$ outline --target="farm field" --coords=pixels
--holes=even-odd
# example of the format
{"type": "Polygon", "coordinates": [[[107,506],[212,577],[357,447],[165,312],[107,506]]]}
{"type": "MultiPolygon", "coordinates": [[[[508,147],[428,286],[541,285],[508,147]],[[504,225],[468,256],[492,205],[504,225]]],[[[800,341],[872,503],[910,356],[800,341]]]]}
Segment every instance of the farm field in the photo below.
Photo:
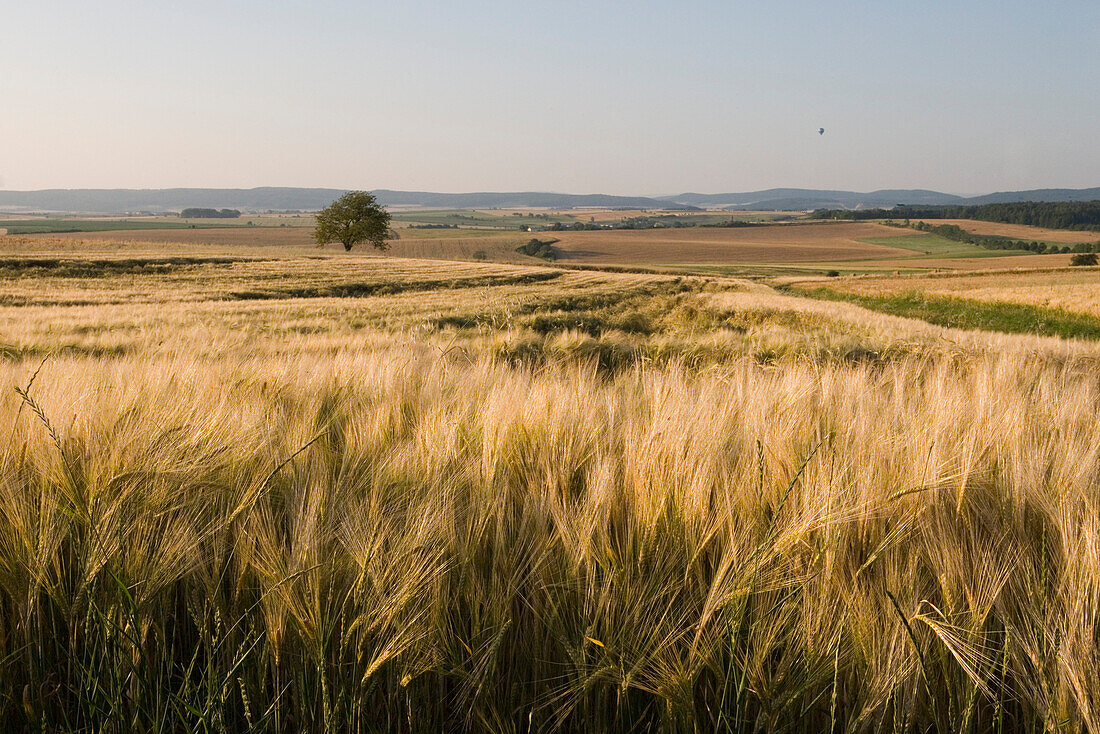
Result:
{"type": "Polygon", "coordinates": [[[311,215],[243,215],[238,218],[182,218],[175,216],[111,217],[69,217],[57,218],[41,216],[23,218],[0,215],[0,225],[6,233],[23,235],[28,234],[91,233],[129,231],[145,231],[250,227],[312,227],[315,221],[311,215]]]}
{"type": "Polygon", "coordinates": [[[246,246],[269,245],[283,246],[292,245],[308,245],[312,243],[312,228],[302,227],[266,227],[226,226],[225,225],[192,229],[188,227],[143,229],[139,232],[111,231],[45,233],[38,235],[48,241],[67,239],[75,241],[101,241],[105,242],[134,241],[188,245],[221,245],[246,246]]]}
{"type": "MultiPolygon", "coordinates": [[[[949,275],[861,278],[849,278],[828,284],[830,288],[839,292],[870,296],[889,296],[916,292],[926,294],[978,301],[1020,304],[1100,316],[1100,269],[1084,267],[1077,267],[1029,272],[985,272],[949,275]]],[[[1043,256],[1051,259],[1064,256],[1043,256]]]]}
{"type": "Polygon", "coordinates": [[[0,131],[0,734],[1100,734],[1100,149],[1097,140],[1100,3],[963,3],[728,3],[85,3],[67,1],[4,5],[0,131]]]}
{"type": "Polygon", "coordinates": [[[518,230],[521,225],[540,226],[555,221],[570,223],[578,220],[574,213],[561,212],[549,213],[544,210],[495,210],[448,209],[444,210],[398,210],[393,213],[393,219],[396,224],[424,224],[454,226],[465,228],[485,228],[518,230]]]}
{"type": "MultiPolygon", "coordinates": [[[[892,273],[915,275],[922,275],[953,271],[965,271],[969,272],[1048,269],[1069,267],[1072,258],[1071,254],[1049,254],[1039,255],[1018,251],[997,250],[984,252],[980,256],[953,257],[919,256],[860,261],[803,263],[797,268],[787,268],[788,271],[800,271],[804,274],[818,276],[826,269],[836,270],[844,274],[869,274],[888,275],[892,273]]],[[[773,269],[772,273],[780,273],[780,269],[773,269]]]]}
{"type": "Polygon", "coordinates": [[[93,219],[68,219],[32,218],[30,219],[0,219],[5,232],[18,235],[66,232],[112,232],[132,230],[179,229],[218,226],[209,220],[201,220],[196,223],[176,218],[116,219],[99,218],[93,219]]]}
{"type": "Polygon", "coordinates": [[[945,224],[958,226],[968,232],[980,235],[997,236],[1028,241],[1069,244],[1100,242],[1100,232],[1057,230],[1030,226],[961,219],[947,219],[925,220],[914,219],[913,222],[922,221],[934,226],[945,224]]]}
{"type": "Polygon", "coordinates": [[[559,222],[566,225],[592,222],[606,224],[639,217],[676,218],[686,223],[707,224],[730,221],[762,222],[785,221],[802,216],[788,212],[728,212],[712,211],[686,212],[679,210],[646,210],[579,208],[562,210],[533,208],[477,210],[468,209],[450,210],[394,210],[394,222],[409,224],[439,224],[468,228],[486,227],[491,228],[517,229],[522,226],[540,227],[559,222]]]}
{"type": "Polygon", "coordinates": [[[1039,333],[1079,339],[1100,339],[1100,282],[1096,269],[1076,267],[1026,271],[994,271],[889,277],[858,276],[831,280],[793,277],[776,279],[777,285],[792,292],[831,301],[843,301],[892,315],[915,318],[947,327],[1016,333],[1039,333]]]}
{"type": "MultiPolygon", "coordinates": [[[[206,248],[235,247],[316,248],[311,227],[224,227],[226,228],[150,230],[132,233],[124,232],[87,232],[40,235],[45,242],[68,240],[74,243],[103,243],[105,247],[121,241],[133,243],[153,243],[161,245],[188,245],[206,248]]],[[[400,238],[390,242],[389,252],[395,256],[471,259],[477,251],[485,251],[490,259],[516,260],[522,258],[514,249],[532,236],[525,233],[488,230],[414,230],[397,227],[400,238]]],[[[0,251],[6,246],[0,239],[0,251]]]]}
{"type": "MultiPolygon", "coordinates": [[[[532,233],[501,229],[416,229],[401,221],[395,225],[400,238],[390,241],[390,255],[402,257],[541,263],[538,259],[517,253],[515,249],[533,237],[545,241],[556,241],[553,246],[559,264],[572,266],[645,268],[703,274],[747,275],[784,272],[860,272],[1004,269],[1007,257],[1015,268],[1052,267],[1067,265],[1070,255],[1036,255],[1014,250],[989,250],[927,234],[866,222],[803,222],[767,224],[753,227],[541,232],[532,233]]],[[[298,218],[293,226],[148,229],[137,232],[78,232],[37,235],[51,242],[60,239],[89,242],[131,241],[210,247],[313,247],[312,228],[301,224],[304,218],[298,218]]]]}
{"type": "Polygon", "coordinates": [[[728,211],[710,210],[695,212],[676,210],[651,210],[591,208],[579,207],[566,210],[542,209],[541,208],[490,210],[505,216],[539,214],[544,214],[553,222],[560,216],[569,216],[574,220],[585,221],[610,222],[641,215],[652,216],[672,215],[689,219],[698,219],[722,221],[730,220],[767,222],[772,221],[785,221],[800,218],[802,213],[779,211],[728,211]]]}
{"type": "Polygon", "coordinates": [[[912,257],[912,235],[903,230],[878,224],[859,223],[804,223],[738,228],[547,233],[561,240],[555,246],[560,252],[560,261],[595,264],[722,264],[727,265],[800,263],[830,261],[837,262],[912,257]],[[905,244],[899,248],[882,244],[895,237],[902,239],[905,244]]]}
{"type": "MultiPolygon", "coordinates": [[[[626,722],[655,730],[855,730],[888,719],[904,730],[1075,729],[1100,726],[1100,659],[1097,655],[1100,515],[1093,500],[1100,475],[1100,339],[953,328],[791,290],[874,293],[978,287],[1094,294],[1095,269],[937,278],[807,278],[777,290],[760,281],[726,277],[565,270],[532,263],[455,262],[269,245],[213,245],[8,236],[0,245],[0,428],[10,439],[0,447],[0,714],[14,728],[108,727],[193,729],[608,730],[626,722]]],[[[887,249],[857,242],[861,229],[832,231],[834,253],[887,249]]]]}
{"type": "MultiPolygon", "coordinates": [[[[666,276],[571,271],[522,265],[484,264],[353,255],[336,257],[315,251],[281,250],[275,248],[223,249],[208,253],[120,243],[100,251],[72,250],[68,241],[58,238],[55,248],[40,239],[28,239],[28,249],[4,252],[0,260],[0,348],[8,353],[48,354],[53,350],[99,353],[141,352],[188,340],[188,349],[205,351],[212,324],[234,324],[218,336],[258,346],[279,346],[272,334],[307,334],[355,344],[373,329],[438,331],[438,324],[467,325],[506,323],[515,316],[520,324],[538,317],[540,300],[552,303],[573,297],[601,299],[622,290],[614,299],[651,297],[650,292],[632,293],[633,288],[699,291],[706,281],[666,276]]],[[[577,326],[587,333],[601,332],[590,320],[577,326]]],[[[584,314],[562,316],[563,330],[584,314]]],[[[648,309],[655,311],[667,302],[658,298],[648,309]]]]}
{"type": "Polygon", "coordinates": [[[942,259],[1021,256],[1024,252],[1011,250],[992,250],[983,248],[973,244],[958,242],[933,234],[902,234],[898,232],[894,236],[863,239],[866,243],[906,249],[929,258],[942,259]]]}

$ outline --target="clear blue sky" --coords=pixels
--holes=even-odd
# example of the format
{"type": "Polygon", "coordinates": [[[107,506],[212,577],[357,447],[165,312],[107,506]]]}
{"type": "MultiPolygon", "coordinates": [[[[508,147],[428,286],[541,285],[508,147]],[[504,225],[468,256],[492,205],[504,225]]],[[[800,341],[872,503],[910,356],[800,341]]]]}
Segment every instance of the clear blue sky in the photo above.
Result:
{"type": "Polygon", "coordinates": [[[737,191],[779,186],[858,189],[923,187],[962,193],[1041,187],[1100,186],[1100,3],[1095,0],[1018,0],[675,2],[664,1],[448,2],[125,2],[5,2],[0,11],[0,187],[318,186],[436,190],[542,190],[636,194],[737,191]]]}

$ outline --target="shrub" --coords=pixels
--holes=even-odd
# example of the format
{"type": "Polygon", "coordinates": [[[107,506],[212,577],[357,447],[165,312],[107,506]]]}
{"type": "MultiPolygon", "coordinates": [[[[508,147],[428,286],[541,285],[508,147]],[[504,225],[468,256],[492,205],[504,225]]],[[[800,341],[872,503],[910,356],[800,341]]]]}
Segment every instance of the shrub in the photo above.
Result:
{"type": "Polygon", "coordinates": [[[1076,254],[1071,258],[1071,266],[1096,266],[1098,262],[1097,254],[1093,253],[1082,253],[1076,254]]]}
{"type": "Polygon", "coordinates": [[[516,252],[526,255],[550,261],[556,260],[557,254],[551,245],[559,241],[555,239],[547,241],[542,241],[536,238],[532,238],[526,244],[516,248],[516,252]]]}

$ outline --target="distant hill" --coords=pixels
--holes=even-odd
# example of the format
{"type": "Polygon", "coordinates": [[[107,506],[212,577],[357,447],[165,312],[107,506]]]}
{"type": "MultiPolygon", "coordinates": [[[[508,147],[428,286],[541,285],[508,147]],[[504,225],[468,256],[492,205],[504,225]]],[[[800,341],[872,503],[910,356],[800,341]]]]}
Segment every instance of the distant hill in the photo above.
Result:
{"type": "MultiPolygon", "coordinates": [[[[927,190],[882,190],[862,193],[849,191],[781,188],[749,192],[712,194],[688,193],[663,197],[641,197],[588,194],[583,195],[542,192],[506,192],[446,193],[396,191],[381,189],[374,192],[384,205],[435,208],[494,208],[539,207],[563,209],[582,207],[694,210],[700,208],[720,208],[732,210],[763,210],[866,209],[899,205],[968,205],[1025,201],[1064,202],[1100,200],[1100,188],[1080,189],[1047,189],[996,193],[973,197],[964,197],[927,190]]],[[[322,188],[263,187],[248,189],[177,188],[173,189],[57,189],[34,191],[0,191],[0,211],[117,214],[136,212],[171,212],[189,208],[237,209],[248,212],[321,209],[343,193],[344,189],[322,188]]]]}
{"type": "Polygon", "coordinates": [[[117,214],[131,212],[158,212],[179,211],[186,208],[232,208],[246,211],[316,209],[323,207],[342,194],[344,190],[334,189],[264,187],[249,189],[217,189],[195,188],[155,189],[57,189],[34,191],[0,191],[0,208],[56,212],[93,213],[117,214]]]}
{"type": "Polygon", "coordinates": [[[970,205],[1027,201],[1048,202],[1092,201],[1100,199],[1100,188],[1084,189],[1045,189],[996,193],[973,197],[965,197],[928,190],[881,190],[865,192],[801,189],[773,189],[741,193],[707,194],[687,193],[661,199],[692,204],[699,207],[738,210],[788,210],[888,208],[901,204],[920,206],[953,205],[970,205]]]}
{"type": "Polygon", "coordinates": [[[1100,200],[1100,187],[1084,189],[1045,189],[1017,192],[1001,192],[987,195],[968,198],[963,201],[967,204],[972,205],[998,203],[1009,203],[1023,201],[1046,202],[1079,202],[1100,200]]]}
{"type": "Polygon", "coordinates": [[[866,193],[846,191],[780,188],[741,193],[709,194],[687,193],[662,199],[692,204],[701,207],[739,209],[782,209],[795,210],[821,208],[828,202],[835,208],[863,208],[893,205],[899,203],[940,204],[962,202],[964,198],[933,191],[921,190],[883,190],[866,193]]]}
{"type": "Polygon", "coordinates": [[[501,208],[530,207],[565,208],[588,207],[638,209],[669,209],[690,210],[698,207],[688,202],[668,201],[651,197],[636,197],[595,194],[580,195],[539,192],[485,192],[462,194],[446,194],[426,192],[406,192],[387,190],[375,190],[376,195],[382,203],[388,206],[417,206],[439,208],[501,208]]]}
{"type": "MultiPolygon", "coordinates": [[[[314,210],[322,208],[344,193],[344,189],[263,187],[250,189],[216,189],[194,188],[160,189],[60,189],[33,191],[0,191],[0,209],[11,211],[32,211],[116,214],[131,212],[170,212],[190,208],[231,208],[245,211],[288,210],[314,210]]],[[[663,201],[655,198],[617,196],[598,194],[582,195],[536,192],[489,192],[456,194],[375,190],[380,202],[387,206],[415,206],[437,208],[486,208],[537,207],[558,208],[593,207],[636,209],[696,209],[692,204],[663,201]]]]}
{"type": "Polygon", "coordinates": [[[928,190],[882,190],[864,193],[847,191],[796,189],[770,189],[760,191],[725,194],[682,194],[668,199],[711,208],[785,210],[799,210],[823,208],[870,208],[890,206],[901,203],[928,205],[963,203],[965,198],[928,190]]]}

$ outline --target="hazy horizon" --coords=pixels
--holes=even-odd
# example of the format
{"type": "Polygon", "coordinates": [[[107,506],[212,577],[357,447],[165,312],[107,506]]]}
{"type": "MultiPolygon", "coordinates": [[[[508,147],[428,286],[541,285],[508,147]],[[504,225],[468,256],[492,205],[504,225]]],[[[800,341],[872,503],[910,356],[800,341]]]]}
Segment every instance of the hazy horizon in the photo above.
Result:
{"type": "Polygon", "coordinates": [[[307,186],[258,184],[254,186],[76,186],[51,186],[33,189],[18,189],[0,186],[0,191],[8,191],[13,194],[52,190],[96,190],[147,191],[181,189],[211,190],[228,189],[248,190],[266,188],[311,189],[331,189],[335,191],[368,190],[374,191],[385,190],[400,194],[437,194],[458,196],[473,194],[545,194],[569,196],[606,196],[639,197],[656,199],[693,194],[708,196],[724,194],[747,194],[753,191],[780,190],[785,189],[815,191],[835,190],[856,194],[872,194],[878,191],[898,190],[927,191],[966,198],[972,198],[1020,190],[1051,189],[1083,189],[1100,188],[1100,177],[1096,186],[1041,186],[1024,189],[993,189],[973,191],[951,191],[923,186],[885,186],[864,189],[814,188],[803,186],[768,186],[761,188],[710,190],[695,188],[671,191],[573,191],[543,188],[491,189],[401,189],[388,186],[333,186],[329,185],[307,186]]]}
{"type": "MultiPolygon", "coordinates": [[[[0,187],[0,191],[15,193],[31,193],[39,191],[91,190],[148,191],[183,189],[208,190],[245,190],[270,188],[279,189],[330,189],[334,191],[391,191],[397,193],[418,193],[451,195],[507,193],[531,193],[561,195],[598,195],[653,198],[658,199],[690,194],[710,196],[731,193],[750,193],[755,191],[788,190],[822,191],[833,190],[854,193],[871,193],[894,190],[928,191],[966,198],[979,197],[1012,190],[987,190],[967,192],[938,190],[923,186],[897,186],[868,189],[816,189],[803,186],[771,186],[755,189],[702,190],[697,188],[674,191],[645,192],[591,191],[570,191],[540,188],[510,189],[476,189],[452,190],[398,189],[384,186],[368,187],[320,185],[316,186],[276,185],[259,184],[254,186],[154,186],[144,187],[124,186],[90,187],[54,186],[35,189],[19,189],[0,187]]],[[[1062,189],[1073,190],[1099,188],[1091,185],[1073,187],[1061,186],[1048,186],[1014,190],[1025,191],[1039,189],[1062,189]]]]}
{"type": "Polygon", "coordinates": [[[838,3],[795,0],[768,3],[570,2],[517,6],[483,0],[457,8],[437,1],[383,5],[322,1],[304,9],[248,1],[168,7],[113,1],[92,6],[62,1],[49,7],[13,6],[4,13],[13,33],[0,48],[0,93],[11,113],[0,118],[0,189],[322,187],[444,192],[535,191],[651,196],[793,188],[848,190],[924,189],[963,194],[1099,185],[1100,149],[1093,141],[1100,102],[1099,4],[1076,0],[1039,5],[1021,2],[838,3]]]}

